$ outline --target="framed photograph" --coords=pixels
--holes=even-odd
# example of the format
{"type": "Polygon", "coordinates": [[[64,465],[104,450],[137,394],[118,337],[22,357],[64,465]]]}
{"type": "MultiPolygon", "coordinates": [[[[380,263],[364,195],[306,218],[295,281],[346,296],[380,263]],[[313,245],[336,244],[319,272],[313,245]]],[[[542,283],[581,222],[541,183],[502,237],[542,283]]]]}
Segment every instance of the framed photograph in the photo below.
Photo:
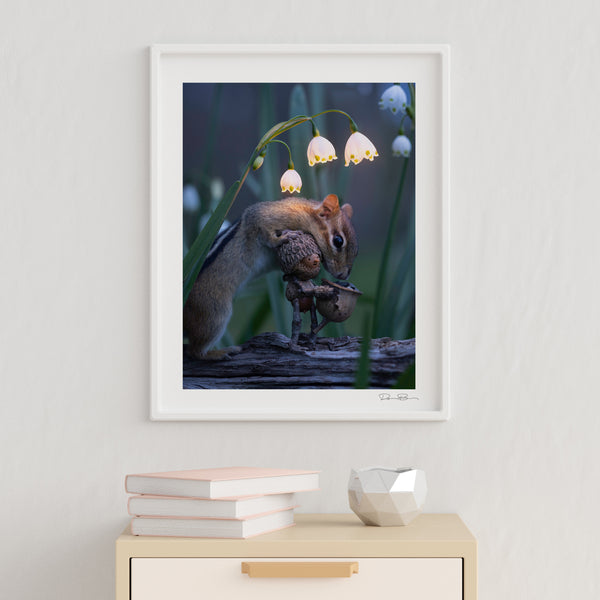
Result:
{"type": "Polygon", "coordinates": [[[443,45],[160,45],[151,47],[151,418],[155,420],[444,420],[449,418],[448,368],[449,48],[443,45]]]}

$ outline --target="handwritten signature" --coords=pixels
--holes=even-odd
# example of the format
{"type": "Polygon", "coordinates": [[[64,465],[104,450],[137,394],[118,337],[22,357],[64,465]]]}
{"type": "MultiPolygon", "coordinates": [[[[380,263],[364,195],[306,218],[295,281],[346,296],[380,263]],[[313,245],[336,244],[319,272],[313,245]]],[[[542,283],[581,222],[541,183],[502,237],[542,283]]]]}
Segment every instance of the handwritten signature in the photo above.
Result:
{"type": "Polygon", "coordinates": [[[409,395],[405,393],[399,393],[395,395],[388,393],[379,393],[379,397],[380,401],[386,401],[397,400],[397,401],[420,400],[416,397],[409,397],[409,395]]]}

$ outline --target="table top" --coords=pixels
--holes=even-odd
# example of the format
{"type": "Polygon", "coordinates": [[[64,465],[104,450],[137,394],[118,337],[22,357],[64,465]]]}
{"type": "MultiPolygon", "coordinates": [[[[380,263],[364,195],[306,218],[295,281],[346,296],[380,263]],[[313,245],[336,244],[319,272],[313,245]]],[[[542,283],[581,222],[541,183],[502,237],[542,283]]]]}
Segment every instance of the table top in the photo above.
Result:
{"type": "Polygon", "coordinates": [[[476,553],[476,540],[457,514],[421,514],[407,526],[387,527],[366,526],[353,514],[308,514],[296,513],[295,518],[296,526],[246,539],[196,538],[145,536],[133,536],[128,526],[117,540],[117,552],[125,552],[131,556],[195,556],[199,557],[236,556],[298,556],[330,557],[353,556],[463,556],[476,553]]]}

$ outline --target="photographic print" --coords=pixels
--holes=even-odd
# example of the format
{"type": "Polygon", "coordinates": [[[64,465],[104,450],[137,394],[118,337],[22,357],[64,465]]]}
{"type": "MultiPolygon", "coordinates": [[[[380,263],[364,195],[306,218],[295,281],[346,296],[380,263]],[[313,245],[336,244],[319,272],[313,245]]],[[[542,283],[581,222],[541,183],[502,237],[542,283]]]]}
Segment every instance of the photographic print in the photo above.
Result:
{"type": "Polygon", "coordinates": [[[215,83],[185,83],[183,87],[183,161],[184,347],[183,388],[388,388],[398,386],[414,390],[415,356],[414,146],[415,87],[413,83],[378,84],[368,83],[215,83]],[[368,343],[379,349],[380,355],[365,352],[368,343]],[[214,214],[224,215],[213,227],[208,224],[214,214]],[[363,363],[354,356],[365,346],[363,363]]]}
{"type": "Polygon", "coordinates": [[[429,52],[431,66],[425,70],[414,57],[424,54],[390,47],[357,55],[356,49],[334,54],[311,47],[160,47],[153,48],[153,275],[153,417],[207,419],[390,419],[448,418],[444,387],[444,263],[443,250],[445,194],[443,146],[429,149],[430,141],[446,142],[439,118],[444,116],[446,49],[429,52]],[[432,185],[420,185],[417,165],[427,167],[427,176],[439,175],[432,185]],[[375,63],[385,75],[372,78],[375,63]],[[155,286],[159,277],[172,287],[155,286]],[[436,294],[419,302],[421,292],[436,294]],[[293,68],[274,69],[282,62],[293,68]],[[325,81],[323,73],[336,73],[325,81]],[[172,261],[179,250],[178,266],[172,261]]]}

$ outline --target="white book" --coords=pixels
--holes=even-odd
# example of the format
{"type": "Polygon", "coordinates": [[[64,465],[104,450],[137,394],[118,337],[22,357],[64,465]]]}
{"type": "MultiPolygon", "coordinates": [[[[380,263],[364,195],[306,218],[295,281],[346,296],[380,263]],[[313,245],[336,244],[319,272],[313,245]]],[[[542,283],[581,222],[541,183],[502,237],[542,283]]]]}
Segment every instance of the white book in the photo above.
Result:
{"type": "Polygon", "coordinates": [[[213,499],[148,495],[136,495],[129,498],[128,503],[128,513],[134,516],[154,516],[239,519],[262,515],[267,513],[289,509],[295,507],[293,493],[259,496],[250,496],[235,498],[213,499]]]}
{"type": "Polygon", "coordinates": [[[297,492],[318,489],[318,471],[310,471],[272,468],[240,467],[230,467],[127,475],[125,483],[126,491],[130,493],[203,498],[220,498],[297,492]]]}
{"type": "Polygon", "coordinates": [[[292,526],[294,525],[293,508],[247,519],[224,519],[190,518],[136,517],[131,520],[131,531],[133,535],[152,536],[196,537],[217,538],[247,538],[292,526]]]}

